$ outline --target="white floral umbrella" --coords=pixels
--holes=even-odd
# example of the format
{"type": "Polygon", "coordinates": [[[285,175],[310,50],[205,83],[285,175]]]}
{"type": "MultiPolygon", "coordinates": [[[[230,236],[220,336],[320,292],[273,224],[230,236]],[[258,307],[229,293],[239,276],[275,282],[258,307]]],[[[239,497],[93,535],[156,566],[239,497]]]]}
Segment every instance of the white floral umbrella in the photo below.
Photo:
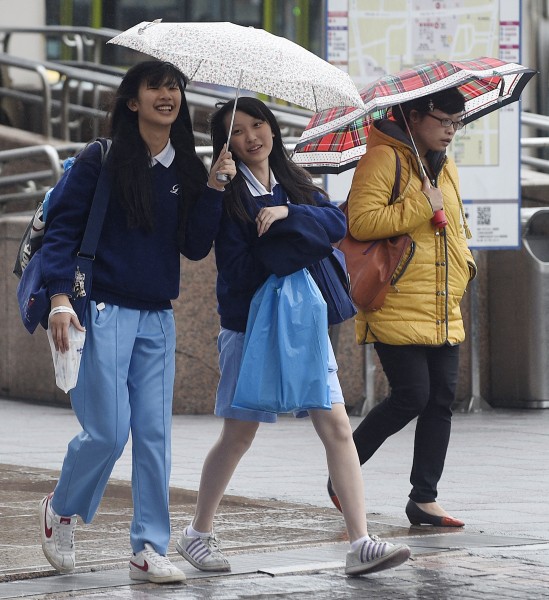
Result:
{"type": "Polygon", "coordinates": [[[227,22],[162,23],[160,19],[152,22],[142,22],[111,39],[108,43],[124,46],[174,64],[191,80],[245,89],[275,97],[317,112],[328,108],[345,106],[363,108],[363,102],[357,89],[348,74],[288,39],[271,34],[261,29],[240,26],[227,22]]]}

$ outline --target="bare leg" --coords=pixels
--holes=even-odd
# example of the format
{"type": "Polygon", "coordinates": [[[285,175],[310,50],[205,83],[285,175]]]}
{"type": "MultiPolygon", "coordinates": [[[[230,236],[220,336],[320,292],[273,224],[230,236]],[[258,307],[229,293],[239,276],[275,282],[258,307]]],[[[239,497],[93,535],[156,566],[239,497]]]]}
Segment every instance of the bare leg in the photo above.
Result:
{"type": "Polygon", "coordinates": [[[241,421],[232,419],[225,419],[222,431],[219,438],[209,452],[203,465],[195,515],[193,521],[193,527],[198,531],[207,533],[212,531],[215,514],[231,478],[242,457],[250,447],[252,443],[259,425],[258,422],[241,421]]]}
{"type": "Polygon", "coordinates": [[[343,404],[333,404],[331,411],[319,410],[311,410],[310,415],[314,426],[325,448],[329,473],[334,488],[340,501],[350,541],[352,542],[367,535],[367,523],[363,484],[361,470],[357,452],[353,440],[351,426],[343,404]]]}

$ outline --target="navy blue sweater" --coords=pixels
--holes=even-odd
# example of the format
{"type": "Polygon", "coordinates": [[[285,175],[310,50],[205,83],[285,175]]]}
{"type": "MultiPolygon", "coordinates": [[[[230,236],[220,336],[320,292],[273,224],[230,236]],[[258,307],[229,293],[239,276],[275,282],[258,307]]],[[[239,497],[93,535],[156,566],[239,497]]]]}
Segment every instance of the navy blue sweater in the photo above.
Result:
{"type": "MultiPolygon", "coordinates": [[[[134,309],[149,310],[161,310],[171,307],[171,300],[178,297],[180,277],[180,252],[178,241],[178,207],[181,202],[174,160],[168,169],[158,162],[151,169],[152,185],[155,192],[153,206],[154,229],[150,232],[128,227],[126,212],[112,192],[94,260],[91,299],[134,309]]],[[[43,270],[50,296],[61,293],[71,295],[74,279],[76,255],[80,245],[101,166],[101,150],[99,144],[91,144],[81,155],[55,188],[50,198],[43,247],[43,270]]],[[[180,251],[192,260],[198,260],[207,255],[211,247],[211,240],[216,231],[216,225],[209,216],[210,210],[201,209],[221,205],[222,193],[207,187],[189,217],[185,247],[180,251]]]]}
{"type": "MultiPolygon", "coordinates": [[[[254,293],[271,274],[253,254],[252,249],[258,238],[255,219],[260,209],[265,205],[286,204],[285,194],[278,200],[271,195],[253,197],[245,184],[241,182],[240,190],[252,221],[250,222],[231,217],[224,207],[219,230],[214,245],[218,272],[217,285],[218,311],[220,315],[221,325],[225,328],[241,332],[245,331],[250,304],[254,293]]],[[[325,230],[331,243],[338,241],[344,237],[346,230],[345,216],[338,207],[318,194],[314,197],[318,205],[288,204],[289,215],[307,215],[316,219],[325,230]]]]}

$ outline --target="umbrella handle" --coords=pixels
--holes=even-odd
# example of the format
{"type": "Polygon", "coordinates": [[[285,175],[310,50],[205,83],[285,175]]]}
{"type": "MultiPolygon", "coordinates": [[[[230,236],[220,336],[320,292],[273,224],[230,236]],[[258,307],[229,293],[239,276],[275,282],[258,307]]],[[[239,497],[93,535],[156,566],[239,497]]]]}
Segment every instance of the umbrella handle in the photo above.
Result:
{"type": "Polygon", "coordinates": [[[431,218],[431,222],[434,227],[438,229],[442,229],[446,227],[448,223],[444,210],[440,208],[440,210],[435,211],[433,217],[431,218]]]}
{"type": "MultiPolygon", "coordinates": [[[[237,89],[230,123],[228,136],[226,144],[228,150],[233,127],[235,114],[240,91],[243,73],[243,70],[240,71],[238,86],[237,89]]],[[[216,180],[220,182],[229,182],[229,176],[223,173],[218,172],[216,175],[216,180]]]]}
{"type": "MultiPolygon", "coordinates": [[[[238,96],[238,90],[237,95],[233,108],[230,125],[229,129],[229,133],[226,144],[226,149],[229,150],[229,144],[233,126],[238,96]]],[[[224,173],[216,172],[215,176],[216,180],[222,183],[226,183],[230,181],[230,179],[228,175],[224,173]]]]}

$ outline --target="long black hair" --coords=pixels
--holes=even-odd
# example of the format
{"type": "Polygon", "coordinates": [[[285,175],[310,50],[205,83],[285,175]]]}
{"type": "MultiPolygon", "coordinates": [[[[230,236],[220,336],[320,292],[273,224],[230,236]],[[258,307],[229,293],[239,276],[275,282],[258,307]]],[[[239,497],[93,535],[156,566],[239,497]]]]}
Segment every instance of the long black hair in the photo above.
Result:
{"type": "MultiPolygon", "coordinates": [[[[269,165],[278,181],[286,192],[290,201],[295,204],[315,204],[314,193],[320,193],[327,198],[327,193],[313,183],[311,175],[304,169],[292,162],[282,140],[280,127],[272,111],[260,100],[252,97],[240,97],[237,101],[237,111],[241,111],[252,117],[268,123],[274,135],[272,151],[269,156],[269,165]]],[[[213,162],[215,162],[228,138],[228,134],[225,123],[225,115],[231,115],[235,100],[217,104],[218,109],[211,117],[211,136],[213,148],[213,162]]],[[[224,196],[227,202],[228,212],[244,220],[250,220],[250,216],[245,209],[239,191],[241,185],[246,185],[238,175],[227,187],[228,193],[224,196]]]]}
{"type": "Polygon", "coordinates": [[[181,106],[177,117],[170,129],[170,139],[174,147],[180,194],[180,218],[179,229],[180,243],[183,243],[185,224],[190,202],[194,202],[203,191],[207,180],[207,171],[196,152],[191,120],[184,92],[187,82],[186,76],[170,63],[151,60],[136,64],[127,71],[115,95],[110,122],[110,134],[112,138],[112,146],[109,156],[109,164],[113,171],[113,188],[118,199],[127,212],[129,226],[151,230],[154,226],[152,215],[153,192],[151,188],[150,165],[151,156],[148,148],[139,131],[137,113],[129,109],[128,102],[138,97],[139,88],[143,82],[155,87],[165,84],[170,86],[177,85],[181,92],[181,106]]]}

